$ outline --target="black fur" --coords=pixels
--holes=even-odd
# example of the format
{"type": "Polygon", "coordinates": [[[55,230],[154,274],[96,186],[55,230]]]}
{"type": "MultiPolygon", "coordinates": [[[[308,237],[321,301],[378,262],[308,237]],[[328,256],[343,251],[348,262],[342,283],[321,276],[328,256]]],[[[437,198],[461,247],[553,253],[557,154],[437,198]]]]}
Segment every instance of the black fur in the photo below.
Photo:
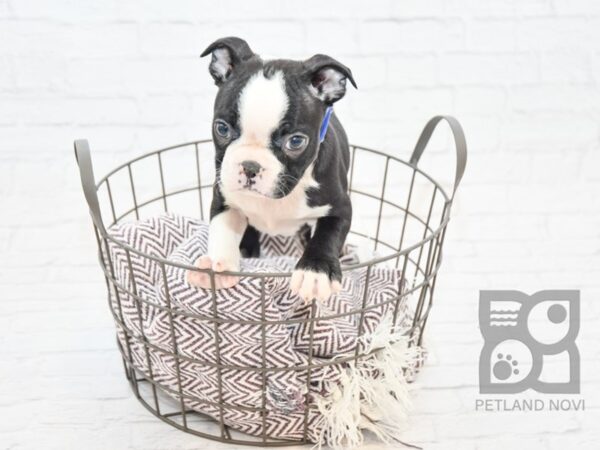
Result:
{"type": "Polygon", "coordinates": [[[258,231],[250,225],[248,225],[240,243],[240,250],[243,257],[248,258],[258,258],[260,255],[260,244],[259,240],[260,236],[258,231]]]}

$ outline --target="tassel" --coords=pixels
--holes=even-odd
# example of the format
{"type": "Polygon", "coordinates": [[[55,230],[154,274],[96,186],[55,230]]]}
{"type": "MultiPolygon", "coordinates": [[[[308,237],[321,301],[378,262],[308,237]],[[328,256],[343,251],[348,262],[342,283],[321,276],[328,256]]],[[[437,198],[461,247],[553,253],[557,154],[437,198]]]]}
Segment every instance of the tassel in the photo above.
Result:
{"type": "MultiPolygon", "coordinates": [[[[413,345],[405,331],[393,331],[389,321],[385,321],[368,336],[361,336],[364,354],[378,349],[373,355],[350,362],[337,383],[325,381],[327,395],[318,397],[316,402],[321,418],[316,428],[318,432],[316,448],[327,445],[335,449],[359,447],[364,441],[363,430],[369,430],[385,443],[401,442],[400,437],[411,408],[408,386],[409,381],[423,361],[424,352],[420,347],[413,345]]],[[[345,354],[337,357],[349,356],[345,354]]]]}

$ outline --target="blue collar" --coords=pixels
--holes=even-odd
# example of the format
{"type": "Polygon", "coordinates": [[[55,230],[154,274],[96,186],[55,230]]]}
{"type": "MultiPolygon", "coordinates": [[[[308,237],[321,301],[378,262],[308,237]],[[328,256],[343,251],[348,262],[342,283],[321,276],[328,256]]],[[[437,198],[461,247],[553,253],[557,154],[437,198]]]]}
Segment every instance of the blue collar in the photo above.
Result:
{"type": "Polygon", "coordinates": [[[328,106],[325,113],[320,129],[319,134],[319,141],[321,144],[324,140],[326,135],[330,120],[332,112],[333,112],[333,108],[332,106],[328,106]]]}

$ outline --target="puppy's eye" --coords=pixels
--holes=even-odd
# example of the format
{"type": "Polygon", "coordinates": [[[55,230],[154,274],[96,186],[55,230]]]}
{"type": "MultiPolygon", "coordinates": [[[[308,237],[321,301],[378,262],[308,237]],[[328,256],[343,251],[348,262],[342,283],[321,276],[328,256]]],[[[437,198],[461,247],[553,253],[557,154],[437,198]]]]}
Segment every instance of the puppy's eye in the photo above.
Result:
{"type": "Polygon", "coordinates": [[[226,122],[221,120],[217,120],[216,122],[215,120],[214,127],[215,133],[219,136],[223,138],[230,138],[231,136],[231,127],[226,122]]]}
{"type": "Polygon", "coordinates": [[[289,136],[286,140],[284,144],[285,149],[291,152],[299,152],[305,149],[309,141],[308,137],[302,134],[296,134],[289,136]]]}

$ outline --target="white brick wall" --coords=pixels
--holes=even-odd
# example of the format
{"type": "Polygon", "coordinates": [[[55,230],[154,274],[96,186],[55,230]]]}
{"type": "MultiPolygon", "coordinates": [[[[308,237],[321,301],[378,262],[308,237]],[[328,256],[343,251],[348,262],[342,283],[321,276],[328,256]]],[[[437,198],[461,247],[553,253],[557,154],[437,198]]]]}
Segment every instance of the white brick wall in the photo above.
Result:
{"type": "MultiPolygon", "coordinates": [[[[208,135],[214,87],[199,54],[215,37],[240,34],[262,55],[303,58],[317,52],[330,53],[353,69],[360,90],[352,90],[336,108],[353,141],[407,157],[426,118],[439,113],[453,114],[463,122],[470,148],[469,165],[455,206],[428,336],[433,356],[418,381],[416,408],[406,440],[437,449],[540,448],[544,449],[597,448],[600,437],[599,327],[600,311],[600,2],[592,0],[304,1],[217,2],[105,0],[101,2],[66,0],[0,0],[0,344],[0,442],[4,448],[205,448],[209,444],[163,425],[143,410],[128,391],[116,351],[89,219],[79,187],[71,146],[74,138],[89,138],[98,174],[142,151],[208,135]],[[531,292],[549,288],[581,288],[583,321],[579,339],[586,413],[475,413],[478,353],[481,345],[476,310],[479,288],[513,288],[531,292]]],[[[448,145],[448,133],[441,132],[422,162],[437,176],[449,181],[455,163],[448,145]]]]}

